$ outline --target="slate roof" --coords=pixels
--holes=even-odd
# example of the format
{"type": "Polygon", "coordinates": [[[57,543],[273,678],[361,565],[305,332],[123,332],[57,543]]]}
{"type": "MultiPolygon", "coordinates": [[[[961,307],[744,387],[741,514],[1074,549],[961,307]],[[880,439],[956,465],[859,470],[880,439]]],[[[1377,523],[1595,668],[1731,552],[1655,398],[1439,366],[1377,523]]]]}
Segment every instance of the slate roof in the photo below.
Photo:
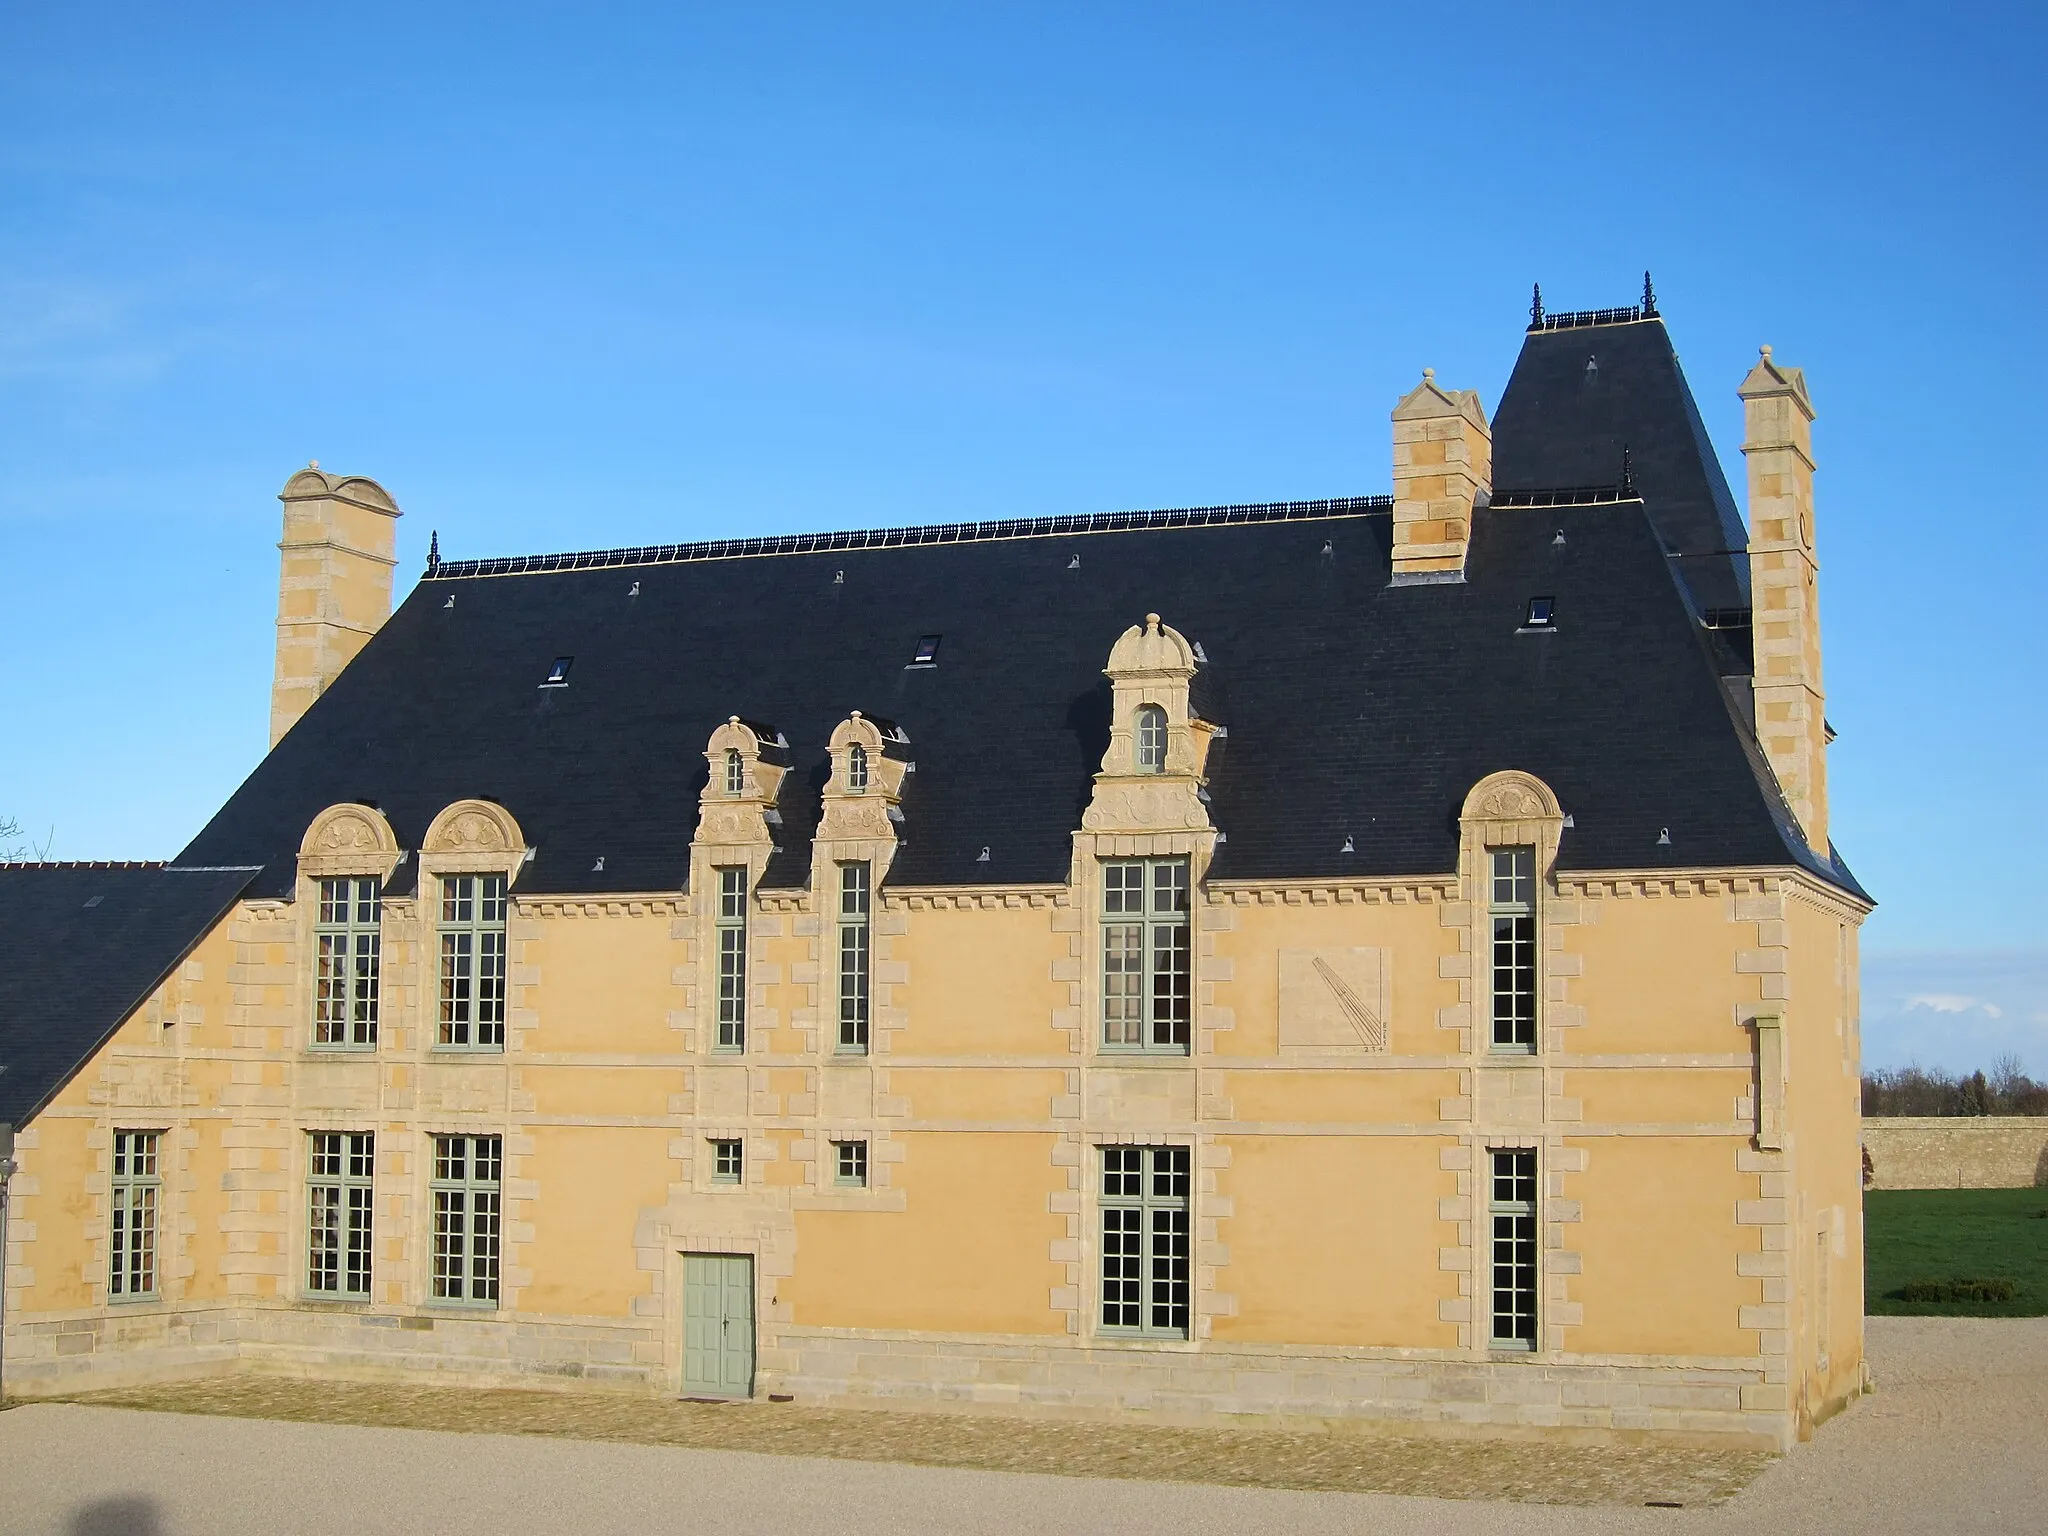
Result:
{"type": "Polygon", "coordinates": [[[1655,318],[1530,332],[1494,418],[1494,487],[1497,492],[1619,484],[1625,450],[1631,478],[1698,609],[1744,608],[1750,603],[1746,529],[1662,320],[1655,318]]]}
{"type": "Polygon", "coordinates": [[[0,863],[0,936],[4,936],[5,963],[0,965],[0,1123],[26,1124],[180,964],[248,886],[255,869],[174,869],[161,864],[0,863]]]}
{"type": "Polygon", "coordinates": [[[898,722],[909,739],[902,849],[889,877],[896,884],[1056,883],[1066,878],[1073,834],[1107,741],[1109,688],[1100,671],[1120,631],[1155,609],[1204,650],[1197,704],[1229,729],[1211,755],[1212,818],[1226,836],[1211,872],[1219,880],[1442,873],[1455,866],[1457,809],[1473,781],[1510,766],[1543,776],[1574,817],[1559,856],[1565,869],[1802,865],[1855,893],[1847,868],[1809,852],[1721,676],[1748,665],[1701,627],[1702,610],[1747,604],[1742,527],[1660,320],[1530,333],[1494,425],[1498,505],[1478,512],[1463,584],[1390,587],[1388,502],[1381,498],[796,537],[437,565],[183,854],[184,863],[265,865],[251,894],[288,894],[296,849],[313,815],[337,800],[377,804],[408,847],[452,800],[479,795],[505,804],[537,850],[518,887],[533,893],[670,892],[684,885],[709,733],[732,713],[780,730],[792,745],[770,885],[803,881],[831,729],[853,709],[898,722]],[[1635,493],[1529,494],[1617,481],[1627,443],[1635,493]],[[1556,598],[1554,630],[1521,634],[1530,597],[1556,598]],[[910,667],[919,637],[942,635],[936,666],[910,667]],[[575,657],[566,688],[537,686],[561,656],[575,657]]]}

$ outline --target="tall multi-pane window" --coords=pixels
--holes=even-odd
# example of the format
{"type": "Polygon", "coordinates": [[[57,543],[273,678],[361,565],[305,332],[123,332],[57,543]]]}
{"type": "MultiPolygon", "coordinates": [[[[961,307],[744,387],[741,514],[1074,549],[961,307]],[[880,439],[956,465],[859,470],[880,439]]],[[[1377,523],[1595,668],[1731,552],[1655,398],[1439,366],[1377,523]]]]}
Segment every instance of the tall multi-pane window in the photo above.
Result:
{"type": "Polygon", "coordinates": [[[718,867],[718,902],[715,921],[717,945],[717,1050],[743,1051],[745,1047],[745,1027],[747,954],[747,868],[743,866],[718,867]]]}
{"type": "Polygon", "coordinates": [[[374,1137],[372,1133],[311,1132],[309,1138],[307,1291],[317,1295],[367,1299],[371,1290],[374,1137]]]}
{"type": "Polygon", "coordinates": [[[852,793],[864,793],[869,785],[869,755],[865,746],[855,742],[849,747],[847,760],[846,781],[847,790],[852,793]]]}
{"type": "Polygon", "coordinates": [[[1537,1288],[1537,1154],[1532,1150],[1495,1150],[1490,1154],[1491,1290],[1491,1346],[1500,1349],[1535,1349],[1536,1342],[1537,1288]]]}
{"type": "Polygon", "coordinates": [[[1161,773],[1165,770],[1167,750],[1167,720],[1164,711],[1156,705],[1144,705],[1137,710],[1135,720],[1135,759],[1137,771],[1144,773],[1161,773]]]}
{"type": "Polygon", "coordinates": [[[507,878],[501,874],[443,876],[441,880],[440,959],[440,1022],[438,1042],[443,1047],[503,1050],[505,1013],[507,878]]]}
{"type": "Polygon", "coordinates": [[[871,935],[870,930],[870,865],[864,861],[839,864],[838,971],[839,1024],[836,1049],[850,1053],[866,1053],[869,1041],[871,935]]]}
{"type": "Polygon", "coordinates": [[[1104,1047],[1111,1049],[1185,1053],[1189,1048],[1191,1011],[1190,868],[1183,858],[1105,863],[1103,867],[1102,994],[1104,1047]]]}
{"type": "Polygon", "coordinates": [[[320,879],[316,936],[317,954],[314,1044],[320,1047],[373,1049],[377,1041],[379,998],[381,897],[376,877],[349,876],[320,879]]]}
{"type": "Polygon", "coordinates": [[[160,1132],[150,1131],[115,1131],[113,1138],[110,1235],[109,1296],[116,1299],[146,1299],[157,1295],[157,1244],[160,1189],[159,1156],[160,1132]]]}
{"type": "Polygon", "coordinates": [[[432,1293],[435,1300],[495,1305],[499,1299],[502,1139],[494,1135],[438,1135],[434,1137],[434,1168],[431,1182],[434,1230],[432,1293]]]}
{"type": "Polygon", "coordinates": [[[727,748],[724,760],[724,792],[730,796],[745,795],[747,787],[747,777],[743,754],[736,748],[727,748]]]}
{"type": "Polygon", "coordinates": [[[1525,846],[1490,849],[1490,881],[1492,1046],[1499,1051],[1534,1051],[1537,1040],[1536,1011],[1537,972],[1534,850],[1525,846]]]}
{"type": "Polygon", "coordinates": [[[1104,1331],[1171,1337],[1187,1337],[1190,1305],[1190,1149],[1185,1147],[1107,1147],[1101,1148],[1101,1325],[1104,1331]]]}

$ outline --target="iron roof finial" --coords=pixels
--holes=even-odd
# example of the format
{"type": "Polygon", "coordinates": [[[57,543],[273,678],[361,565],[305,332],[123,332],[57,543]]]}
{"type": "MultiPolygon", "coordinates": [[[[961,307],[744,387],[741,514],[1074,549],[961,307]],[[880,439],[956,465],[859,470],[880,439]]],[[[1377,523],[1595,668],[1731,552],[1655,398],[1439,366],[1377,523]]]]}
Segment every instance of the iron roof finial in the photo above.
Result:
{"type": "Polygon", "coordinates": [[[438,529],[430,534],[430,546],[427,558],[427,570],[429,575],[433,574],[438,568],[440,564],[440,556],[438,544],[438,529]]]}
{"type": "Polygon", "coordinates": [[[1536,329],[1541,327],[1544,317],[1544,311],[1540,283],[1533,284],[1530,329],[1536,329]]]}
{"type": "Polygon", "coordinates": [[[1644,318],[1656,318],[1658,314],[1655,295],[1650,271],[1646,269],[1644,275],[1642,303],[1642,311],[1644,318]]]}
{"type": "Polygon", "coordinates": [[[1625,443],[1622,446],[1621,473],[1619,491],[1620,496],[1625,499],[1635,494],[1632,475],[1632,465],[1629,445],[1625,443]]]}

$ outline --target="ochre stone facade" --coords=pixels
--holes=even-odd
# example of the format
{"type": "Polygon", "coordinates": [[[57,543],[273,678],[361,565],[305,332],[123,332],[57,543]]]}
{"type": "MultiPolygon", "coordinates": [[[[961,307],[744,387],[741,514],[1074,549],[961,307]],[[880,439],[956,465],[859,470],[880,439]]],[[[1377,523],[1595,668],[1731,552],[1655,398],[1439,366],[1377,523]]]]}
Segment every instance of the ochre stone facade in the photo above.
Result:
{"type": "MultiPolygon", "coordinates": [[[[873,1051],[837,1060],[825,1030],[824,927],[811,894],[767,895],[753,916],[748,1051],[722,1060],[706,1036],[705,943],[693,896],[513,900],[505,1053],[451,1060],[433,1047],[431,950],[416,900],[386,900],[383,1038],[368,1056],[308,1047],[309,901],[244,903],[21,1138],[10,1242],[9,1377],[18,1392],[61,1391],[207,1365],[350,1373],[426,1368],[489,1382],[559,1378],[645,1391],[676,1390],[682,1254],[752,1254],[759,1277],[758,1388],[824,1401],[871,1398],[1197,1417],[1230,1413],[1726,1435],[1775,1444],[1860,1386],[1860,1216],[1853,1161],[1828,1154],[1856,1134],[1854,907],[1802,875],[1699,871],[1557,881],[1542,903],[1545,1041],[1534,1056],[1497,1061],[1474,1028],[1474,877],[1203,889],[1196,910],[1196,1045],[1187,1057],[1104,1059],[1089,1029],[1094,928],[1085,888],[885,890],[876,906],[873,1051]],[[1093,1326],[1099,1237],[1090,1169],[1096,1146],[1137,1140],[1194,1149],[1195,1319],[1185,1342],[1104,1340],[1093,1326]],[[427,1137],[479,1129],[505,1138],[503,1306],[481,1313],[432,1305],[425,1291],[427,1137]],[[377,1132],[375,1294],[366,1302],[313,1302],[303,1296],[305,1134],[323,1127],[377,1132]],[[1527,1145],[1543,1166],[1542,1340],[1527,1359],[1486,1347],[1484,1201],[1474,1166],[1490,1148],[1527,1145]],[[161,1300],[109,1304],[105,1192],[113,1131],[165,1132],[161,1300]],[[1360,950],[1385,957],[1386,1042],[1288,1037],[1286,956],[1327,954],[1348,968],[1360,950]],[[1790,1016],[1782,1149],[1758,1150],[1757,1019],[1790,1016]],[[868,1142],[871,1186],[836,1189],[824,1164],[830,1141],[868,1142]],[[721,1188],[705,1164],[710,1139],[744,1140],[748,1182],[721,1188]]],[[[1105,838],[1114,855],[1182,847],[1178,834],[1105,838]]],[[[441,857],[516,864],[516,850],[441,857]]]]}

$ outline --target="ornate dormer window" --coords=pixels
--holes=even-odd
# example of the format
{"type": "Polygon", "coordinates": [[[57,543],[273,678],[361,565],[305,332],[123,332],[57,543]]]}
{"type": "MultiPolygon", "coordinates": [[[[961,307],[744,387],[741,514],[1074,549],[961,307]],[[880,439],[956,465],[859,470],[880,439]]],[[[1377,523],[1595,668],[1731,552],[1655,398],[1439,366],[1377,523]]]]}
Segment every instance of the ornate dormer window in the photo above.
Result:
{"type": "Polygon", "coordinates": [[[434,1048],[447,1051],[502,1052],[506,1047],[509,959],[510,886],[526,855],[523,835],[509,811],[493,802],[466,799],[444,809],[435,819],[423,841],[421,899],[432,924],[438,955],[438,1017],[434,1048]]]}
{"type": "Polygon", "coordinates": [[[332,806],[315,818],[300,848],[299,867],[303,895],[313,916],[312,1045],[321,1049],[375,1050],[378,1041],[380,998],[382,891],[400,856],[396,839],[381,812],[365,804],[332,806]]]}
{"type": "Polygon", "coordinates": [[[895,723],[866,716],[856,709],[834,730],[829,742],[830,770],[825,787],[818,839],[827,843],[848,839],[881,839],[893,845],[902,816],[899,807],[909,763],[907,756],[908,738],[895,723]]]}
{"type": "Polygon", "coordinates": [[[1467,1047],[1500,1055],[1534,1055],[1542,1049],[1544,1028],[1546,898],[1565,822],[1554,792],[1532,774],[1509,770],[1489,775],[1469,790],[1461,815],[1461,885],[1473,912],[1469,949],[1478,960],[1470,1002],[1479,1037],[1467,1047]]]}
{"type": "MultiPolygon", "coordinates": [[[[787,741],[773,729],[748,722],[735,715],[713,731],[705,749],[708,771],[702,795],[696,840],[701,843],[723,845],[769,843],[776,799],[787,765],[787,741]]],[[[715,862],[728,862],[722,854],[715,862]]]]}
{"type": "Polygon", "coordinates": [[[1136,771],[1140,773],[1161,773],[1165,771],[1167,755],[1167,720],[1164,710],[1155,705],[1140,705],[1137,712],[1134,731],[1136,771]]]}
{"type": "Polygon", "coordinates": [[[1201,794],[1209,746],[1220,728],[1194,715],[1189,689],[1199,667],[1193,645],[1153,612],[1118,638],[1104,670],[1112,685],[1111,735],[1082,826],[1086,831],[1208,831],[1211,824],[1201,794]]]}

